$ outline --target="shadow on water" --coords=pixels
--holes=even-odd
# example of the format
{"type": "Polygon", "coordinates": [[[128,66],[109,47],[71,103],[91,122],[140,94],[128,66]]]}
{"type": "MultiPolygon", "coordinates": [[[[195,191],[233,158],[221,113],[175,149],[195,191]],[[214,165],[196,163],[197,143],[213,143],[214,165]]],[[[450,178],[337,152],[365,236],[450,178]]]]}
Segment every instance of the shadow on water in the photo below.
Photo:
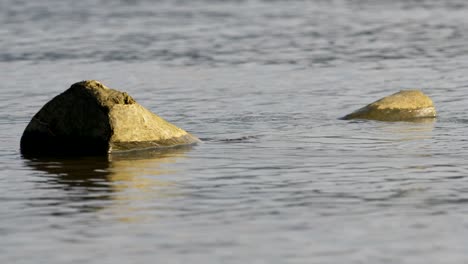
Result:
{"type": "Polygon", "coordinates": [[[157,199],[176,195],[175,184],[167,179],[161,180],[159,176],[174,174],[176,169],[167,169],[164,165],[172,164],[185,157],[185,153],[191,150],[192,146],[185,146],[175,148],[143,150],[110,154],[106,157],[73,157],[61,158],[57,157],[39,158],[24,158],[25,164],[36,171],[44,174],[39,176],[39,188],[46,189],[60,190],[61,196],[50,199],[57,207],[68,207],[63,209],[74,209],[73,212],[101,212],[110,217],[116,217],[122,221],[138,221],[139,217],[134,214],[145,214],[136,207],[148,207],[157,199]]]}

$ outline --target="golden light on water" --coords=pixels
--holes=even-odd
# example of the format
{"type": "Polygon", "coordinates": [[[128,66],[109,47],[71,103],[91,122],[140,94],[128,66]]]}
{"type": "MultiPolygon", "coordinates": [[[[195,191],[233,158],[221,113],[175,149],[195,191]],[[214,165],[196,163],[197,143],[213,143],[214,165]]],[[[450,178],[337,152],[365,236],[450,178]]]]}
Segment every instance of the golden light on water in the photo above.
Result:
{"type": "MultiPolygon", "coordinates": [[[[175,163],[184,159],[186,152],[190,150],[190,146],[186,147],[137,151],[118,153],[103,157],[48,158],[44,159],[26,159],[25,163],[35,170],[46,172],[44,176],[48,184],[62,186],[64,203],[68,203],[70,197],[75,197],[77,192],[87,199],[95,200],[94,209],[100,218],[108,218],[126,222],[140,222],[158,213],[148,215],[148,208],[156,208],[158,200],[178,196],[177,186],[169,177],[178,173],[175,163]]],[[[73,200],[69,202],[69,207],[74,207],[77,201],[73,200]]],[[[89,212],[90,208],[86,208],[85,212],[89,212]]]]}

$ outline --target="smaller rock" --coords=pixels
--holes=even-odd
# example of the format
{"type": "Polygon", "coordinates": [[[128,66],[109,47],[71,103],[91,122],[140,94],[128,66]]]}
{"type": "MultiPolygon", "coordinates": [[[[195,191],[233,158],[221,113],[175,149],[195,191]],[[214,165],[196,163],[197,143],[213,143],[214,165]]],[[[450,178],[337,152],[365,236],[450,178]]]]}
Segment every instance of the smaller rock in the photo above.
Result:
{"type": "Polygon", "coordinates": [[[344,120],[355,119],[367,119],[383,121],[414,121],[423,118],[436,118],[436,111],[432,101],[429,97],[419,90],[403,90],[401,91],[376,101],[343,117],[344,120]]]}

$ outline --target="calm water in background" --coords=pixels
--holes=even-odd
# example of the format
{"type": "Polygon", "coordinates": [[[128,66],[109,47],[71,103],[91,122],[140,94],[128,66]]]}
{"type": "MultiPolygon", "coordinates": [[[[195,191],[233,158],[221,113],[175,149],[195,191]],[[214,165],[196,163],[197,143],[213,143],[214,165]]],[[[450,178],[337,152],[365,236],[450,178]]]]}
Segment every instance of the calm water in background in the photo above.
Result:
{"type": "Polygon", "coordinates": [[[0,8],[0,263],[465,263],[468,259],[468,173],[466,136],[468,129],[468,5],[463,1],[305,1],[136,1],[25,1],[1,0],[0,8]],[[19,139],[30,118],[50,99],[76,82],[85,79],[98,79],[110,87],[126,91],[147,108],[203,139],[205,143],[191,147],[72,159],[25,160],[19,153],[19,139]],[[344,121],[336,119],[382,96],[407,88],[420,88],[433,98],[440,115],[434,123],[390,123],[367,121],[344,121]]]}

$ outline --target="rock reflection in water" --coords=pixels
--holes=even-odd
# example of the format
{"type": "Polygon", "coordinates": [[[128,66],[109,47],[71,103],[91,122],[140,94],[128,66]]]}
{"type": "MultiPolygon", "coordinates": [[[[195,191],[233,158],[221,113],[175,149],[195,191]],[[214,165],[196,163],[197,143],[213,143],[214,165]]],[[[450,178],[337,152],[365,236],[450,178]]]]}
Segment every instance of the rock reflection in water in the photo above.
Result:
{"type": "Polygon", "coordinates": [[[173,148],[144,150],[111,154],[105,157],[55,158],[25,158],[25,163],[35,170],[47,173],[40,176],[46,179],[40,186],[44,188],[64,191],[62,197],[55,197],[57,206],[79,208],[78,212],[85,212],[94,211],[99,213],[99,217],[116,219],[127,222],[144,220],[148,215],[144,208],[152,207],[157,199],[177,195],[177,191],[174,184],[166,179],[161,181],[160,176],[176,173],[176,169],[166,169],[163,165],[173,163],[184,157],[185,153],[190,150],[191,146],[173,148]]]}
{"type": "Polygon", "coordinates": [[[377,126],[378,129],[387,136],[388,136],[390,141],[396,141],[398,142],[423,140],[432,138],[432,134],[435,124],[435,119],[423,118],[416,121],[408,122],[396,122],[388,124],[384,124],[377,126]]]}
{"type": "Polygon", "coordinates": [[[433,132],[435,125],[435,121],[428,119],[422,119],[418,122],[397,122],[389,124],[383,124],[376,126],[376,136],[384,143],[376,147],[379,153],[386,153],[387,161],[395,159],[392,163],[397,164],[402,164],[406,162],[399,160],[403,157],[413,157],[411,166],[415,166],[419,164],[423,167],[431,165],[427,158],[432,156],[434,143],[433,138],[433,132]]]}
{"type": "Polygon", "coordinates": [[[146,220],[155,214],[152,214],[163,206],[158,206],[161,199],[180,195],[174,183],[166,179],[162,180],[159,176],[175,174],[177,170],[173,168],[164,168],[163,164],[171,164],[184,157],[184,154],[192,147],[188,146],[175,148],[117,153],[109,155],[109,163],[107,179],[112,183],[112,189],[114,193],[112,206],[105,208],[103,216],[116,217],[121,221],[130,222],[138,222],[146,220]]]}

